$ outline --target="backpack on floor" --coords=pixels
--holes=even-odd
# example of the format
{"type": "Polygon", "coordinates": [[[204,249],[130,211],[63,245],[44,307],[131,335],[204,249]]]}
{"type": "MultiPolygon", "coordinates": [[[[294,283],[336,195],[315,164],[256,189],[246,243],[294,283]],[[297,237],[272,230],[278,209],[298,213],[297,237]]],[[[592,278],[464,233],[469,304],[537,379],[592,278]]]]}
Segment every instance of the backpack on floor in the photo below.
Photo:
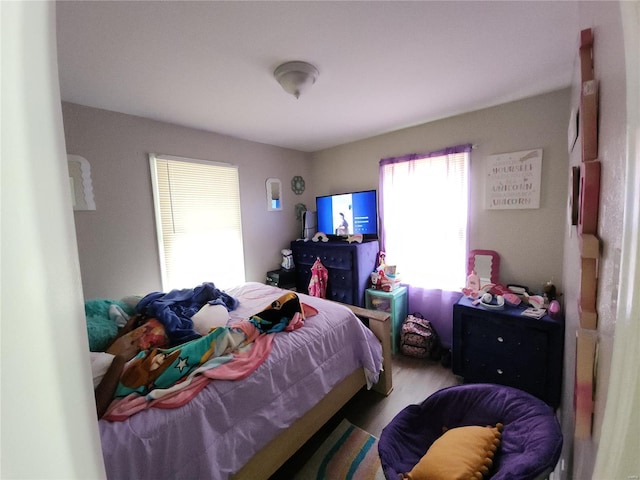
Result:
{"type": "Polygon", "coordinates": [[[425,319],[419,312],[407,316],[402,325],[400,339],[401,352],[405,355],[412,357],[424,359],[439,360],[441,356],[442,350],[438,336],[435,330],[429,321],[425,319]]]}

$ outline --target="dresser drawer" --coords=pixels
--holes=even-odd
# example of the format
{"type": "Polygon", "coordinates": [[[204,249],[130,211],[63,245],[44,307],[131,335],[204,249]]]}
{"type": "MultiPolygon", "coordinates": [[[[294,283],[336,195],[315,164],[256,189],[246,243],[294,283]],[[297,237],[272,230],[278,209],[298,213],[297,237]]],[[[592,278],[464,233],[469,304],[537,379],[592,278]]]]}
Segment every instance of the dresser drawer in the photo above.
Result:
{"type": "Polygon", "coordinates": [[[294,251],[294,263],[297,264],[312,266],[318,257],[323,265],[328,269],[332,269],[351,270],[353,267],[353,252],[345,249],[334,249],[319,247],[311,247],[307,249],[294,251]]]}
{"type": "Polygon", "coordinates": [[[470,382],[495,383],[514,387],[528,392],[540,398],[545,398],[547,394],[547,379],[545,363],[529,364],[521,362],[514,362],[506,359],[475,357],[472,351],[471,355],[463,358],[463,364],[462,375],[466,382],[470,382]]]}
{"type": "Polygon", "coordinates": [[[462,320],[462,334],[461,338],[463,349],[472,348],[477,356],[489,355],[506,359],[520,363],[520,358],[527,362],[544,362],[547,356],[548,332],[520,326],[516,324],[489,318],[471,318],[462,320]]]}

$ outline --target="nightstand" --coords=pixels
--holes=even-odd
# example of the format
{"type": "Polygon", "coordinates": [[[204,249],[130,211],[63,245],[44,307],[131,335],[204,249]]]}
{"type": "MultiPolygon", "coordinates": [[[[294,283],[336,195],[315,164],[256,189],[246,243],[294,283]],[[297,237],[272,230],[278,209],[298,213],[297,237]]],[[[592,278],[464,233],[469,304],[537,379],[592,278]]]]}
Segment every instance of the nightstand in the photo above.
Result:
{"type": "Polygon", "coordinates": [[[288,270],[282,269],[278,269],[267,272],[266,279],[266,284],[274,286],[285,289],[296,290],[296,276],[295,269],[288,270]]]}
{"type": "Polygon", "coordinates": [[[466,383],[496,383],[521,389],[541,399],[554,408],[559,407],[562,390],[563,352],[564,346],[564,321],[546,315],[539,319],[521,315],[524,308],[506,307],[500,310],[488,310],[479,305],[473,305],[470,299],[463,296],[453,308],[453,358],[452,367],[453,373],[463,377],[466,383]]]}
{"type": "Polygon", "coordinates": [[[391,339],[392,353],[396,354],[399,349],[400,343],[400,332],[403,321],[407,318],[408,301],[407,286],[400,286],[389,292],[368,288],[365,293],[365,298],[366,308],[386,312],[390,314],[391,326],[391,339]]]}

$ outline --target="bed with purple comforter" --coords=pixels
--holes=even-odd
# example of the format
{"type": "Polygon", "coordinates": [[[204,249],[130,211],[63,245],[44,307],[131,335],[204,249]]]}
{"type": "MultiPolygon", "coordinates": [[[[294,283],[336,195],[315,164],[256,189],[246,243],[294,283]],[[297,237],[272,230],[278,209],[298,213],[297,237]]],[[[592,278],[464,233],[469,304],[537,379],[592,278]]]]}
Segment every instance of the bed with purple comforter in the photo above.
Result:
{"type": "MultiPolygon", "coordinates": [[[[111,479],[227,479],[235,473],[273,438],[306,413],[335,386],[357,369],[363,369],[369,386],[376,382],[382,365],[382,349],[379,341],[347,307],[325,300],[300,294],[300,300],[318,310],[318,314],[306,319],[303,327],[293,331],[276,333],[270,354],[252,374],[241,380],[213,380],[189,402],[178,408],[147,408],[118,423],[100,419],[99,426],[107,477],[111,479]]],[[[281,289],[256,283],[249,283],[226,292],[238,300],[238,307],[230,313],[230,321],[245,320],[283,294],[281,289]]]]}

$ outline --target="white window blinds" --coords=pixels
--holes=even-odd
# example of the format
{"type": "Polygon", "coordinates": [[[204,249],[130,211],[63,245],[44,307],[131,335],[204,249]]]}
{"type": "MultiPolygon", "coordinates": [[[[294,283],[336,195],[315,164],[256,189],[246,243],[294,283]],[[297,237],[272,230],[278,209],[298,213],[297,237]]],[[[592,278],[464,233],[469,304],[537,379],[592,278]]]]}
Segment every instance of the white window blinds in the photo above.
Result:
{"type": "Polygon", "coordinates": [[[238,171],[234,165],[150,154],[150,159],[163,286],[165,291],[177,288],[192,288],[204,282],[212,282],[219,288],[225,288],[245,282],[238,171]]]}

